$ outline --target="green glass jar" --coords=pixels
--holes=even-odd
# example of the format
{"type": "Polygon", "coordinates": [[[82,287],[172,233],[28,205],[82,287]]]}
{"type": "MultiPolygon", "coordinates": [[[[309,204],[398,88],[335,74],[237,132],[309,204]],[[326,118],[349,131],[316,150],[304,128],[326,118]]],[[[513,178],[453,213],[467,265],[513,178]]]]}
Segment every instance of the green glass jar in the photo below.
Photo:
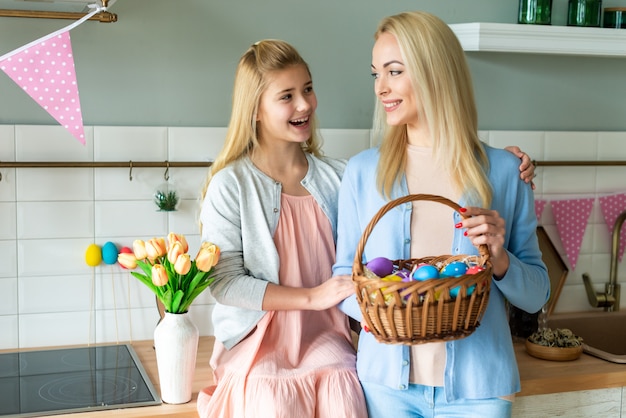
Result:
{"type": "Polygon", "coordinates": [[[626,29],[626,7],[616,7],[612,8],[605,8],[604,11],[603,28],[611,28],[626,29]]]}
{"type": "Polygon", "coordinates": [[[551,18],[552,0],[519,0],[518,23],[523,24],[528,24],[551,25],[551,18]]]}
{"type": "Polygon", "coordinates": [[[569,0],[568,9],[568,17],[567,26],[593,27],[600,27],[602,8],[602,0],[569,0]]]}

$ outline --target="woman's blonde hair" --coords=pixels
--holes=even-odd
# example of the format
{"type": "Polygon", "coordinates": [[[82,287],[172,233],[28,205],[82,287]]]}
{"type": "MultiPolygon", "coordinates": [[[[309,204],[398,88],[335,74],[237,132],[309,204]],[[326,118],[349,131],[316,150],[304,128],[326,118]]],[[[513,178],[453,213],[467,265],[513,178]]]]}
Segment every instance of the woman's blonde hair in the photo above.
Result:
{"type": "MultiPolygon", "coordinates": [[[[375,34],[375,40],[383,33],[389,33],[397,39],[405,67],[411,79],[416,99],[422,103],[425,120],[419,123],[426,123],[433,138],[433,154],[435,161],[447,170],[455,187],[473,204],[489,207],[493,193],[485,173],[488,169],[488,159],[477,133],[477,114],[470,72],[463,50],[454,32],[439,18],[424,12],[406,12],[382,19],[375,34]]],[[[374,116],[374,132],[382,139],[377,180],[377,187],[383,195],[389,198],[393,185],[400,182],[406,169],[407,125],[387,126],[384,110],[378,100],[374,116]]]]}
{"type": "MultiPolygon", "coordinates": [[[[277,71],[300,65],[304,66],[310,75],[310,70],[308,65],[293,46],[283,41],[277,40],[262,40],[252,45],[240,58],[236,71],[232,99],[232,111],[223,147],[210,168],[201,193],[203,201],[212,176],[232,162],[250,154],[258,144],[256,117],[261,96],[267,87],[269,75],[277,71]]],[[[302,144],[303,150],[317,156],[321,155],[321,143],[317,129],[317,121],[314,114],[311,119],[312,129],[312,137],[302,144]]]]}

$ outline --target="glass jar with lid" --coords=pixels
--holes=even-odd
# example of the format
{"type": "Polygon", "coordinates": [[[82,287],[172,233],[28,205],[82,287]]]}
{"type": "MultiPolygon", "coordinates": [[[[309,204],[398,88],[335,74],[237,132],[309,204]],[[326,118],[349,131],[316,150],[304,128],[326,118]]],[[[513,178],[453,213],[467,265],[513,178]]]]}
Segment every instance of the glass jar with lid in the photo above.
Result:
{"type": "Polygon", "coordinates": [[[528,24],[551,25],[551,18],[552,0],[519,0],[518,23],[523,24],[528,24]]]}
{"type": "Polygon", "coordinates": [[[600,27],[602,8],[602,0],[569,0],[568,9],[568,18],[567,25],[570,26],[593,27],[600,27]]]}

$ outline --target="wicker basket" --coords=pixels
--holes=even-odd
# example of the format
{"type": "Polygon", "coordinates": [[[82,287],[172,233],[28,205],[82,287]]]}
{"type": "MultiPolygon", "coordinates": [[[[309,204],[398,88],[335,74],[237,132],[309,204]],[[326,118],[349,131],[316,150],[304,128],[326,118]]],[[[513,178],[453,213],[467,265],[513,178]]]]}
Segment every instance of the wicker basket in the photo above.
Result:
{"type": "Polygon", "coordinates": [[[458,212],[461,207],[450,200],[436,195],[416,194],[393,200],[381,208],[366,227],[358,244],[354,260],[352,278],[356,288],[356,294],[365,322],[376,339],[381,343],[411,345],[429,342],[460,339],[470,335],[478,326],[487,306],[492,273],[489,251],[486,245],[480,245],[479,255],[434,256],[425,258],[393,261],[395,269],[410,269],[421,263],[444,266],[453,261],[462,261],[485,268],[476,274],[467,274],[457,277],[431,279],[422,281],[396,282],[384,281],[372,274],[362,263],[362,256],[366,242],[374,227],[383,215],[396,206],[416,200],[431,201],[447,205],[458,212]],[[458,296],[452,297],[450,293],[452,289],[458,290],[458,296]]]}

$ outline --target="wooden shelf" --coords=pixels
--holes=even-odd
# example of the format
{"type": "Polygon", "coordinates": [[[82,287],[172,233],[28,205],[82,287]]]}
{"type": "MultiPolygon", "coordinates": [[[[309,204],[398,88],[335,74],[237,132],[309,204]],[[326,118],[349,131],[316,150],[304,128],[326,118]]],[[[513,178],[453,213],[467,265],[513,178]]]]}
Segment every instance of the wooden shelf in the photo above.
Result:
{"type": "Polygon", "coordinates": [[[626,57],[626,30],[607,28],[597,28],[539,25],[492,23],[471,23],[451,24],[450,26],[459,39],[465,51],[525,53],[610,57],[626,57]]]}

